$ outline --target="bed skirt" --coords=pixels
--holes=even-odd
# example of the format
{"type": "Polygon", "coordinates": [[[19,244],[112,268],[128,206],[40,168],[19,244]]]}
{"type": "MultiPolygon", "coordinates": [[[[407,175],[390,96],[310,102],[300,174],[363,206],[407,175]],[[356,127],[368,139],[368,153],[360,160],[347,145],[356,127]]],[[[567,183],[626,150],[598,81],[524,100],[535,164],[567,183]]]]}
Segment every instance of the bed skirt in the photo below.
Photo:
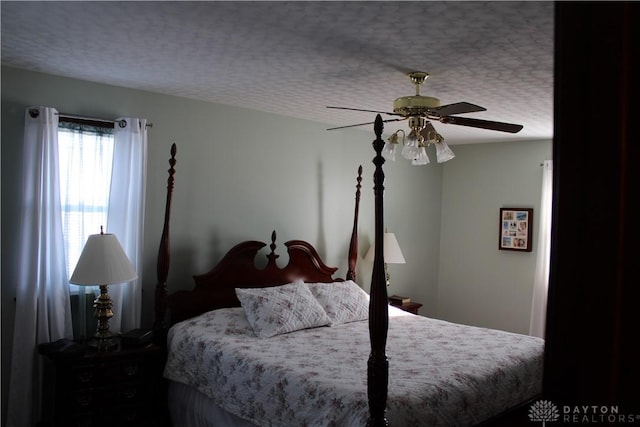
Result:
{"type": "Polygon", "coordinates": [[[182,427],[256,427],[255,424],[240,418],[226,411],[217,405],[209,398],[204,394],[189,386],[179,383],[173,381],[169,381],[168,395],[169,409],[172,425],[182,427]]]}

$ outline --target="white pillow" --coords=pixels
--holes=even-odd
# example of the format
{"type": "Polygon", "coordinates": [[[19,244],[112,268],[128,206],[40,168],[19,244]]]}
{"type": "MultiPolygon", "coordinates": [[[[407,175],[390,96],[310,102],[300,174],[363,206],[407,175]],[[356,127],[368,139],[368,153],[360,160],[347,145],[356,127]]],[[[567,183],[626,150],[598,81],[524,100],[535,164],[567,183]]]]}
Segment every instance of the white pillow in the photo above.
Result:
{"type": "Polygon", "coordinates": [[[308,285],[313,295],[319,302],[331,320],[331,325],[335,325],[368,319],[369,309],[369,295],[353,281],[349,280],[344,282],[322,283],[309,283],[308,285]]]}
{"type": "Polygon", "coordinates": [[[257,288],[236,288],[235,291],[248,320],[255,333],[260,337],[265,338],[298,330],[328,325],[331,321],[322,307],[312,294],[307,286],[301,279],[292,283],[275,287],[257,288]]]}

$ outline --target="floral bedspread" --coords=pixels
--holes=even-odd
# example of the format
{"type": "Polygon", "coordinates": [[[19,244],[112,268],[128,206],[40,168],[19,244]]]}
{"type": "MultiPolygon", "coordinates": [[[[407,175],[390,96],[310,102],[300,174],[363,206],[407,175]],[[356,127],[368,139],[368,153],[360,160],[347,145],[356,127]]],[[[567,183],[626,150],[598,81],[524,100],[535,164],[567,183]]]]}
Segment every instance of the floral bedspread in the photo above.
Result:
{"type": "MultiPolygon", "coordinates": [[[[168,335],[169,353],[164,375],[167,379],[193,386],[229,412],[261,426],[364,426],[368,417],[367,390],[367,362],[370,351],[368,321],[302,330],[265,339],[256,337],[240,307],[212,311],[173,326],[168,335]]],[[[391,426],[459,426],[475,424],[534,396],[541,391],[544,340],[537,338],[494,330],[456,324],[405,313],[391,306],[387,347],[389,362],[389,386],[386,416],[391,426]]]]}

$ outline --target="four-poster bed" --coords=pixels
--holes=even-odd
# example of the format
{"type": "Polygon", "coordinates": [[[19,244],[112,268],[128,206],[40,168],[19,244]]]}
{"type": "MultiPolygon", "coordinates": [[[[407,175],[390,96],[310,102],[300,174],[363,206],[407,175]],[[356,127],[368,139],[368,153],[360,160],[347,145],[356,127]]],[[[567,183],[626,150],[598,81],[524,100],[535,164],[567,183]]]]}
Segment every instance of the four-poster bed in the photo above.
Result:
{"type": "Polygon", "coordinates": [[[167,349],[165,376],[169,382],[169,407],[175,425],[187,426],[227,425],[231,426],[280,425],[338,426],[473,425],[499,415],[535,397],[541,390],[543,341],[539,339],[500,331],[454,324],[407,313],[388,305],[382,245],[383,222],[382,119],[376,117],[374,142],[375,254],[369,295],[356,284],[357,228],[362,168],[358,169],[353,230],[350,239],[346,280],[332,277],[338,269],[327,266],[310,243],[296,239],[285,243],[290,261],[282,268],[276,264],[276,231],[272,233],[266,267],[259,269],[254,265],[257,253],[268,245],[259,241],[244,241],[233,247],[209,272],[194,276],[195,288],[168,294],[166,281],[169,268],[169,222],[176,149],[172,146],[165,218],[158,259],[155,336],[167,349]],[[363,363],[369,354],[366,371],[363,363]]]}

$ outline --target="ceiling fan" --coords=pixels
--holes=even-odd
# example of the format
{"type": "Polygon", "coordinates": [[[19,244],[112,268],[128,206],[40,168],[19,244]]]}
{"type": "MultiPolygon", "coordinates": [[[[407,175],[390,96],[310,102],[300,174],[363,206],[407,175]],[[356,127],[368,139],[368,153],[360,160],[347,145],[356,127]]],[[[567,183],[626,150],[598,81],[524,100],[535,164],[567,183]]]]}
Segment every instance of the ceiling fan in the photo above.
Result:
{"type": "MultiPolygon", "coordinates": [[[[431,144],[435,144],[439,163],[449,160],[455,156],[446,144],[443,137],[432,126],[431,121],[437,121],[444,123],[511,133],[517,133],[524,127],[521,125],[463,117],[453,116],[459,114],[486,111],[484,107],[465,102],[441,105],[439,99],[432,97],[420,95],[420,86],[424,84],[430,74],[423,72],[412,72],[407,75],[415,86],[416,92],[415,96],[408,96],[397,98],[393,104],[393,112],[385,112],[372,110],[343,107],[328,106],[326,108],[377,113],[400,117],[382,121],[389,122],[408,120],[408,125],[411,130],[407,136],[408,142],[404,144],[404,131],[400,130],[394,133],[389,139],[389,143],[385,146],[383,153],[387,158],[395,159],[395,148],[399,143],[397,134],[402,133],[403,138],[402,143],[403,147],[402,156],[413,161],[413,164],[420,165],[429,163],[425,147],[431,144]]],[[[330,128],[327,130],[333,130],[372,124],[372,122],[330,128]]]]}
{"type": "MultiPolygon", "coordinates": [[[[382,120],[386,122],[409,120],[409,127],[413,128],[412,124],[418,125],[422,123],[426,124],[430,120],[436,120],[443,123],[514,133],[518,132],[524,127],[521,125],[499,122],[463,117],[453,117],[453,115],[475,112],[486,111],[484,107],[479,106],[466,102],[461,102],[444,105],[440,105],[440,100],[433,97],[420,95],[420,87],[430,75],[424,72],[412,72],[407,75],[415,86],[416,92],[415,96],[408,96],[397,98],[393,105],[393,112],[386,112],[371,110],[343,107],[327,106],[327,108],[378,113],[395,116],[399,116],[401,118],[382,120]]],[[[371,124],[373,122],[329,128],[332,130],[371,124]]]]}

